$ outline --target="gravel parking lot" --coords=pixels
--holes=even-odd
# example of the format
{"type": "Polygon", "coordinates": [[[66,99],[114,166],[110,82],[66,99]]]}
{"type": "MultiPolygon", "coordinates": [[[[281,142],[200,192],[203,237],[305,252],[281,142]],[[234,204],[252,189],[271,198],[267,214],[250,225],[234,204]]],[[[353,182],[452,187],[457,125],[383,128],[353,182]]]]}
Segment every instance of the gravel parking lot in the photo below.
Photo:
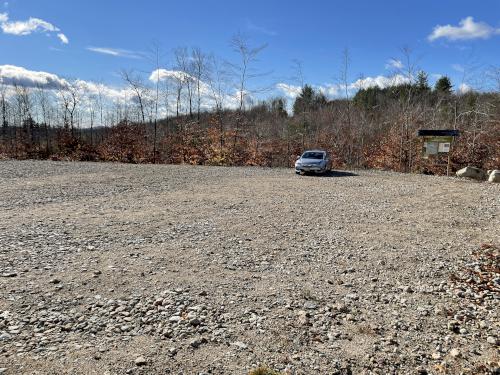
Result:
{"type": "Polygon", "coordinates": [[[261,364],[286,374],[491,373],[499,369],[499,275],[493,245],[500,245],[500,185],[450,178],[371,171],[334,172],[325,177],[296,176],[291,169],[238,168],[29,161],[1,161],[0,172],[0,374],[245,374],[261,364]],[[493,272],[487,288],[473,288],[466,272],[481,267],[477,251],[493,251],[493,272]]]}

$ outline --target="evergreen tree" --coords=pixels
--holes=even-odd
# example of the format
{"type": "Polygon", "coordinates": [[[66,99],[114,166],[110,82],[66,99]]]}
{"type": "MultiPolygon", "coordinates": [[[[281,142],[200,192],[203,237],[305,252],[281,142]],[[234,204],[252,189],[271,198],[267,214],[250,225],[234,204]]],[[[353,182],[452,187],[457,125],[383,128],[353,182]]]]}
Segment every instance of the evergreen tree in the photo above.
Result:
{"type": "Polygon", "coordinates": [[[326,105],[328,101],[325,95],[321,92],[314,96],[314,101],[313,105],[314,109],[322,108],[322,107],[326,106],[326,105]]]}
{"type": "Polygon", "coordinates": [[[444,77],[439,78],[436,83],[434,88],[437,93],[446,94],[451,94],[452,88],[452,86],[450,78],[446,76],[442,76],[444,77]]]}
{"type": "Polygon", "coordinates": [[[271,112],[276,114],[280,117],[287,117],[288,115],[287,111],[286,110],[286,103],[284,99],[282,98],[275,98],[270,101],[270,110],[271,112]]]}
{"type": "Polygon", "coordinates": [[[417,78],[416,86],[418,93],[422,93],[430,91],[430,87],[428,81],[428,74],[423,71],[419,71],[417,78]]]}
{"type": "Polygon", "coordinates": [[[296,99],[293,106],[293,111],[296,115],[301,113],[314,111],[324,106],[329,102],[324,94],[320,92],[316,93],[312,87],[306,84],[299,95],[296,99]]]}
{"type": "Polygon", "coordinates": [[[301,93],[299,95],[296,99],[293,106],[293,110],[294,114],[299,114],[311,110],[314,99],[315,94],[313,89],[310,85],[305,85],[302,89],[301,93]]]}

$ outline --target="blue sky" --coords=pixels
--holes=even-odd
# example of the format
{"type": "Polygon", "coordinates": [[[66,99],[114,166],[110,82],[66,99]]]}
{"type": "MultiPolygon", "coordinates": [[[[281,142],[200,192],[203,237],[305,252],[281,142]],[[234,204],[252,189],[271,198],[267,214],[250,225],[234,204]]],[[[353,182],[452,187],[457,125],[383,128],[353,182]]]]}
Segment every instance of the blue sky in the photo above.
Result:
{"type": "Polygon", "coordinates": [[[0,64],[21,67],[31,71],[49,72],[64,77],[103,82],[116,87],[122,84],[118,73],[122,68],[151,72],[152,66],[142,55],[155,40],[165,52],[164,68],[172,68],[171,50],[178,46],[197,46],[226,60],[233,61],[237,59],[228,42],[237,31],[244,33],[254,45],[267,43],[268,47],[260,54],[256,69],[267,74],[258,78],[254,85],[273,86],[280,82],[293,85],[292,59],[302,61],[305,81],[319,87],[334,84],[339,74],[342,50],[348,47],[350,55],[349,81],[354,82],[361,77],[389,76],[395,72],[398,61],[402,59],[401,48],[408,45],[412,50],[412,57],[419,67],[429,73],[431,81],[440,74],[450,75],[456,87],[463,81],[465,68],[467,85],[475,86],[479,72],[491,65],[498,65],[500,61],[500,0],[467,1],[463,0],[377,1],[360,0],[342,1],[209,1],[193,0],[189,1],[47,0],[9,0],[0,4],[0,64]],[[25,24],[31,17],[39,20],[29,26],[25,24]]]}

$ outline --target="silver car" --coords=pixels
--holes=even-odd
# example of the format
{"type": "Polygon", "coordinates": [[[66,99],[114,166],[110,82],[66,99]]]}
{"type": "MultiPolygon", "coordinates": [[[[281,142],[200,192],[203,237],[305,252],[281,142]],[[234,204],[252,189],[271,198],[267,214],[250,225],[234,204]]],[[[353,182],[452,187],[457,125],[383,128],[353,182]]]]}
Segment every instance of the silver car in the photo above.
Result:
{"type": "Polygon", "coordinates": [[[302,156],[298,157],[295,163],[295,172],[298,174],[304,174],[308,172],[313,172],[319,174],[323,174],[331,170],[331,160],[327,152],[322,150],[308,150],[303,153],[302,156]]]}

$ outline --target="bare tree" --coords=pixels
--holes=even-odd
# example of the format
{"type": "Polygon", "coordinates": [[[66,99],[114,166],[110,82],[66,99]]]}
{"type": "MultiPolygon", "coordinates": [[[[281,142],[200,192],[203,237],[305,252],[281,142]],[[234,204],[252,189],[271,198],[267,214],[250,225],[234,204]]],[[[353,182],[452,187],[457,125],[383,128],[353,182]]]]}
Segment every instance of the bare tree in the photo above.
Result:
{"type": "Polygon", "coordinates": [[[341,61],[340,78],[340,82],[343,89],[346,106],[346,114],[347,124],[350,128],[351,123],[350,102],[349,87],[350,89],[349,76],[349,69],[351,61],[349,51],[346,47],[342,52],[341,61]]]}
{"type": "Polygon", "coordinates": [[[210,96],[214,103],[216,113],[220,113],[224,107],[225,99],[227,95],[227,86],[229,81],[227,72],[224,68],[224,64],[221,63],[213,54],[208,57],[206,80],[210,90],[210,96]]]}
{"type": "Polygon", "coordinates": [[[224,145],[224,125],[222,113],[224,107],[227,94],[227,88],[229,80],[227,72],[224,68],[224,65],[213,55],[209,55],[207,62],[206,76],[205,78],[210,91],[210,96],[215,106],[215,110],[219,126],[219,144],[221,149],[224,145]]]}
{"type": "Polygon", "coordinates": [[[65,129],[69,129],[73,138],[74,132],[75,118],[77,107],[80,102],[80,92],[78,85],[74,82],[68,80],[68,84],[66,86],[59,89],[59,96],[61,100],[63,108],[63,121],[65,129]]]}
{"type": "Polygon", "coordinates": [[[146,123],[145,114],[145,98],[147,94],[148,89],[146,86],[142,77],[132,71],[122,70],[121,75],[123,80],[127,83],[129,87],[132,91],[137,102],[138,107],[140,116],[142,123],[146,123]]]}
{"type": "Polygon", "coordinates": [[[6,136],[7,130],[9,124],[7,119],[8,113],[7,114],[8,109],[7,94],[7,86],[2,82],[4,81],[0,80],[0,108],[2,112],[2,118],[1,116],[2,122],[1,124],[2,128],[2,137],[3,141],[6,136]]]}
{"type": "Polygon", "coordinates": [[[179,47],[174,50],[174,55],[176,63],[176,70],[178,70],[178,77],[176,77],[178,84],[178,103],[180,100],[180,95],[183,87],[185,86],[187,91],[187,100],[189,115],[191,118],[193,115],[192,109],[193,107],[192,100],[193,102],[193,87],[194,79],[193,81],[192,71],[193,65],[187,49],[186,47],[179,47]]]}
{"type": "Polygon", "coordinates": [[[170,79],[164,79],[163,81],[163,85],[160,86],[161,93],[163,105],[165,109],[165,115],[168,121],[171,111],[171,102],[170,102],[173,91],[172,87],[172,83],[170,79]]]}
{"type": "Polygon", "coordinates": [[[207,56],[202,52],[200,48],[193,48],[192,53],[193,73],[195,81],[197,94],[197,121],[200,122],[201,100],[202,96],[201,91],[202,80],[206,74],[207,62],[207,56]]]}
{"type": "Polygon", "coordinates": [[[90,130],[90,143],[92,147],[94,144],[94,127],[95,123],[96,113],[98,109],[98,97],[99,96],[94,93],[88,93],[87,98],[87,104],[89,116],[90,130]]]}
{"type": "MultiPolygon", "coordinates": [[[[305,82],[303,66],[302,61],[297,59],[293,59],[292,62],[292,67],[293,75],[292,80],[300,86],[300,91],[302,94],[305,87],[305,82]]],[[[302,140],[302,146],[304,149],[307,124],[307,113],[309,108],[302,104],[300,113],[302,122],[300,135],[302,140]]],[[[290,154],[290,142],[288,138],[287,142],[287,146],[288,154],[290,154]]]]}
{"type": "Polygon", "coordinates": [[[44,86],[40,85],[37,88],[35,93],[40,110],[41,117],[45,135],[45,142],[46,154],[49,155],[50,151],[50,140],[49,129],[50,125],[51,103],[50,97],[44,86]]]}
{"type": "Polygon", "coordinates": [[[251,47],[246,37],[239,33],[232,38],[231,43],[232,48],[239,56],[239,62],[234,64],[230,64],[233,70],[237,80],[237,86],[239,101],[239,111],[241,112],[244,108],[245,99],[249,92],[248,85],[248,81],[260,75],[254,73],[253,65],[257,60],[258,54],[268,46],[266,44],[256,47],[251,47]]]}
{"type": "MultiPolygon", "coordinates": [[[[417,65],[413,58],[411,48],[406,46],[401,49],[401,51],[403,62],[399,64],[398,73],[402,76],[406,84],[405,95],[400,96],[401,112],[403,117],[400,128],[400,147],[399,158],[400,170],[406,172],[411,172],[413,164],[413,152],[412,154],[413,147],[412,140],[413,138],[410,133],[410,127],[414,119],[412,108],[414,97],[414,90],[415,74],[418,70],[417,65]]],[[[394,59],[396,61],[400,60],[394,59]]]]}
{"type": "Polygon", "coordinates": [[[487,71],[487,77],[493,84],[493,90],[497,92],[498,93],[500,93],[500,66],[491,66],[487,71]]]}
{"type": "Polygon", "coordinates": [[[162,52],[160,46],[158,42],[153,42],[150,48],[149,60],[153,63],[153,67],[155,86],[155,90],[153,102],[153,134],[153,163],[155,164],[157,160],[157,145],[158,123],[159,106],[160,94],[160,68],[162,56],[162,52]]]}
{"type": "MultiPolygon", "coordinates": [[[[349,50],[346,46],[342,52],[341,57],[341,63],[339,75],[340,86],[342,87],[343,95],[344,95],[345,111],[344,109],[346,122],[347,132],[351,133],[355,133],[351,119],[351,103],[350,92],[349,71],[351,60],[349,50]]],[[[353,162],[353,150],[354,146],[352,141],[349,145],[347,158],[350,164],[354,163],[353,162]]],[[[358,163],[360,157],[359,153],[357,153],[357,157],[358,163]]]]}

